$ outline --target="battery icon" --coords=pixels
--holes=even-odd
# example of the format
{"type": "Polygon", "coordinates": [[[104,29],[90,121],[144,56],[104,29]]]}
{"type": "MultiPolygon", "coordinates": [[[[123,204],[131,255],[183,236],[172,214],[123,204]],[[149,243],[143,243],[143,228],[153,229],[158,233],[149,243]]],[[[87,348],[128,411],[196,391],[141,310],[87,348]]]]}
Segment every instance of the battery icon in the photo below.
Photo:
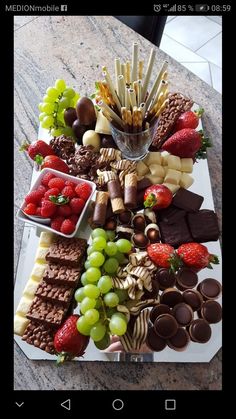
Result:
{"type": "Polygon", "coordinates": [[[208,5],[204,4],[199,4],[195,6],[195,11],[200,12],[206,12],[208,11],[210,7],[208,5]]]}

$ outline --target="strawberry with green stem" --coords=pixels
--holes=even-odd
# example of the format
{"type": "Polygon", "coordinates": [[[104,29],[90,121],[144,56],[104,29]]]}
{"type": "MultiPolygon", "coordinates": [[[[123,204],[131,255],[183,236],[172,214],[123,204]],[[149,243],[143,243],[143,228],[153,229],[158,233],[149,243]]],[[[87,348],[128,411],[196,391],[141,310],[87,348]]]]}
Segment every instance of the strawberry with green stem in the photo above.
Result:
{"type": "Polygon", "coordinates": [[[44,158],[45,157],[49,155],[53,155],[55,154],[51,146],[46,143],[47,142],[40,140],[38,140],[30,144],[25,141],[22,144],[20,148],[20,151],[27,151],[27,152],[29,156],[32,160],[36,161],[38,157],[44,158]]]}
{"type": "Polygon", "coordinates": [[[176,123],[174,127],[174,132],[176,132],[182,129],[186,128],[190,128],[194,129],[198,127],[199,121],[204,112],[204,109],[202,108],[197,109],[199,110],[193,111],[187,111],[181,114],[176,123]]]}

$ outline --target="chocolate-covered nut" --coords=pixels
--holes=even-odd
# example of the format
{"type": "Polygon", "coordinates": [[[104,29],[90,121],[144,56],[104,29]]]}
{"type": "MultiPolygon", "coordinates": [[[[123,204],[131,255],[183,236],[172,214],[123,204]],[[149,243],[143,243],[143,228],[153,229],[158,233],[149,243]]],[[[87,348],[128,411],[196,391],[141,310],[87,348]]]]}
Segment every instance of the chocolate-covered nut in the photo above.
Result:
{"type": "Polygon", "coordinates": [[[128,240],[130,240],[134,230],[129,226],[131,225],[119,225],[116,227],[117,237],[120,238],[124,238],[128,240]]]}
{"type": "Polygon", "coordinates": [[[137,231],[144,232],[146,225],[146,223],[145,218],[143,214],[136,214],[132,219],[132,225],[136,232],[137,231]]]}
{"type": "Polygon", "coordinates": [[[144,233],[148,238],[150,242],[151,243],[155,243],[160,241],[160,238],[159,229],[157,225],[158,224],[152,223],[146,226],[144,233]]]}
{"type": "Polygon", "coordinates": [[[131,223],[131,221],[133,214],[131,211],[127,210],[122,213],[118,214],[117,219],[118,217],[118,221],[122,224],[126,224],[127,225],[131,223]]]}
{"type": "Polygon", "coordinates": [[[221,284],[216,280],[212,278],[206,278],[198,285],[197,290],[201,293],[205,300],[206,299],[214,299],[218,298],[221,292],[221,284]]]}
{"type": "Polygon", "coordinates": [[[166,304],[170,307],[174,307],[177,304],[183,301],[183,299],[182,295],[180,291],[174,288],[168,288],[164,290],[161,296],[161,302],[162,304],[166,304]]]}
{"type": "Polygon", "coordinates": [[[190,341],[190,338],[188,333],[186,330],[186,329],[179,327],[175,335],[169,339],[167,341],[168,346],[172,349],[176,350],[177,351],[181,351],[185,350],[188,345],[190,341]]]}
{"type": "Polygon", "coordinates": [[[153,223],[156,224],[157,220],[156,214],[153,210],[149,208],[145,208],[144,210],[144,214],[147,224],[153,223]]]}
{"type": "Polygon", "coordinates": [[[171,310],[168,305],[162,304],[156,305],[158,306],[153,307],[150,313],[150,319],[153,324],[154,324],[155,321],[157,317],[158,317],[162,314],[171,314],[171,310]]]}
{"type": "Polygon", "coordinates": [[[116,229],[117,223],[115,219],[113,218],[109,219],[107,219],[105,223],[104,228],[106,230],[110,230],[115,231],[116,229]]]}
{"type": "Polygon", "coordinates": [[[167,339],[175,335],[178,329],[178,324],[176,320],[172,315],[168,314],[163,314],[159,316],[158,317],[154,323],[154,328],[157,335],[164,339],[167,339]]]}
{"type": "Polygon", "coordinates": [[[176,275],[177,281],[177,285],[179,285],[181,290],[192,288],[193,288],[197,285],[198,281],[198,275],[192,270],[190,268],[184,267],[185,268],[181,268],[177,273],[177,277],[176,275]]]}
{"type": "Polygon", "coordinates": [[[207,321],[209,323],[218,323],[222,318],[222,308],[220,304],[216,301],[212,300],[207,300],[209,301],[205,301],[202,305],[200,313],[200,317],[201,317],[207,321]]]}
{"type": "Polygon", "coordinates": [[[136,247],[141,248],[146,248],[149,243],[149,240],[145,234],[141,232],[136,232],[138,233],[134,233],[131,238],[131,241],[136,247]]]}
{"type": "Polygon", "coordinates": [[[168,288],[170,288],[174,286],[176,282],[176,278],[175,274],[169,271],[169,269],[165,268],[160,268],[155,274],[155,278],[157,281],[160,287],[160,291],[161,289],[162,291],[168,288]]]}
{"type": "Polygon", "coordinates": [[[209,341],[211,337],[211,328],[209,324],[206,320],[202,319],[195,319],[197,320],[193,320],[189,327],[189,334],[192,341],[200,343],[205,343],[209,341]]]}
{"type": "Polygon", "coordinates": [[[185,303],[180,303],[176,305],[175,305],[172,310],[172,314],[175,318],[180,326],[188,326],[191,322],[193,319],[193,311],[191,307],[185,303]]]}
{"type": "Polygon", "coordinates": [[[183,295],[183,301],[191,307],[193,311],[195,311],[199,310],[203,302],[203,299],[201,294],[196,290],[188,289],[190,290],[185,290],[182,295],[183,295]]]}
{"type": "Polygon", "coordinates": [[[153,351],[157,351],[155,352],[161,351],[166,347],[166,343],[165,339],[162,338],[157,335],[155,331],[154,327],[150,327],[148,330],[146,341],[147,346],[153,351]]]}

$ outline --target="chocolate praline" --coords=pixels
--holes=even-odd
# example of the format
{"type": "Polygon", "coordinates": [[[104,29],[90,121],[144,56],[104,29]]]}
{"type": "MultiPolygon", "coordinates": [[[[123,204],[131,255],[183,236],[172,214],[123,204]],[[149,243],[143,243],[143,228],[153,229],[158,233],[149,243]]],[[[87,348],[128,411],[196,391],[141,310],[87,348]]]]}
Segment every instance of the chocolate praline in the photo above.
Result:
{"type": "Polygon", "coordinates": [[[124,224],[129,225],[131,222],[132,216],[132,212],[128,210],[127,210],[119,214],[118,215],[118,221],[122,224],[124,224]]]}
{"type": "Polygon", "coordinates": [[[216,301],[212,300],[205,301],[202,305],[200,313],[200,317],[204,318],[207,322],[212,324],[217,323],[222,320],[222,308],[220,304],[216,301]]]}
{"type": "Polygon", "coordinates": [[[135,230],[136,232],[136,230],[142,232],[145,230],[146,223],[145,221],[145,217],[141,214],[137,214],[133,217],[132,221],[132,224],[135,230]]]}
{"type": "Polygon", "coordinates": [[[159,231],[157,229],[151,228],[149,229],[148,230],[146,234],[148,238],[150,241],[150,243],[155,243],[160,242],[160,238],[159,231]]]}
{"type": "Polygon", "coordinates": [[[162,291],[168,288],[170,288],[174,286],[176,282],[176,277],[174,273],[170,272],[170,270],[166,268],[160,268],[155,274],[155,278],[157,281],[160,287],[160,291],[161,289],[162,291]]]}
{"type": "Polygon", "coordinates": [[[209,324],[206,320],[202,319],[195,319],[197,320],[193,320],[188,329],[191,340],[193,340],[195,342],[201,343],[205,343],[209,341],[211,337],[211,328],[209,324]]]}
{"type": "Polygon", "coordinates": [[[164,290],[161,296],[161,302],[162,304],[166,304],[170,307],[174,307],[177,304],[183,301],[183,299],[182,295],[180,291],[174,288],[168,288],[164,290]]]}
{"type": "Polygon", "coordinates": [[[154,329],[154,327],[152,327],[148,329],[148,335],[147,333],[146,343],[149,348],[153,351],[154,351],[158,352],[163,350],[166,346],[166,342],[165,339],[162,338],[157,335],[154,329]]]}
{"type": "Polygon", "coordinates": [[[178,324],[176,320],[172,315],[168,314],[163,314],[159,316],[158,317],[154,323],[154,327],[155,331],[158,335],[159,336],[164,339],[168,339],[176,334],[178,328],[178,324]]]}
{"type": "Polygon", "coordinates": [[[110,230],[114,231],[116,229],[117,223],[115,219],[108,219],[105,224],[104,227],[105,230],[110,230]]]}
{"type": "Polygon", "coordinates": [[[147,237],[141,232],[138,232],[133,234],[131,239],[133,244],[139,248],[146,248],[149,243],[149,241],[147,237]]]}
{"type": "Polygon", "coordinates": [[[172,349],[177,351],[181,351],[185,350],[188,345],[190,341],[190,338],[188,333],[186,330],[186,329],[179,327],[175,335],[169,339],[167,341],[168,346],[172,349]]]}
{"type": "Polygon", "coordinates": [[[155,320],[162,314],[171,314],[171,310],[168,305],[162,304],[156,305],[158,306],[153,307],[150,313],[150,319],[153,324],[154,324],[155,320]]]}
{"type": "Polygon", "coordinates": [[[197,289],[205,299],[214,299],[218,298],[221,292],[221,284],[216,280],[212,278],[206,278],[198,285],[197,289]]]}
{"type": "Polygon", "coordinates": [[[180,326],[188,326],[191,322],[193,319],[193,311],[191,307],[185,303],[180,303],[176,305],[175,305],[172,310],[172,315],[173,315],[180,326]]]}

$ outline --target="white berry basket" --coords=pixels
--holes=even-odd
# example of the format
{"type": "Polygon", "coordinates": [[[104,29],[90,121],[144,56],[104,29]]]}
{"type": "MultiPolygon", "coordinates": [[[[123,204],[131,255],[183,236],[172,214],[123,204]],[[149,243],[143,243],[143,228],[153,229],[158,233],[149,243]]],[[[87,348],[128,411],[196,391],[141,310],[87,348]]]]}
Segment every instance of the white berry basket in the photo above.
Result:
{"type": "Polygon", "coordinates": [[[36,227],[42,230],[46,230],[64,237],[70,238],[75,237],[85,214],[90,202],[93,195],[96,189],[96,185],[93,182],[73,176],[69,175],[53,169],[46,168],[41,171],[36,173],[39,173],[29,192],[29,193],[37,189],[40,184],[42,179],[47,172],[51,173],[58,177],[59,177],[65,180],[71,181],[77,184],[85,183],[90,185],[91,189],[91,193],[89,197],[85,203],[85,205],[82,211],[76,224],[75,229],[73,233],[67,235],[59,231],[52,229],[49,225],[45,224],[42,217],[42,222],[36,221],[29,217],[23,212],[26,204],[24,200],[20,208],[17,213],[17,217],[22,221],[28,224],[34,225],[36,227]]]}

